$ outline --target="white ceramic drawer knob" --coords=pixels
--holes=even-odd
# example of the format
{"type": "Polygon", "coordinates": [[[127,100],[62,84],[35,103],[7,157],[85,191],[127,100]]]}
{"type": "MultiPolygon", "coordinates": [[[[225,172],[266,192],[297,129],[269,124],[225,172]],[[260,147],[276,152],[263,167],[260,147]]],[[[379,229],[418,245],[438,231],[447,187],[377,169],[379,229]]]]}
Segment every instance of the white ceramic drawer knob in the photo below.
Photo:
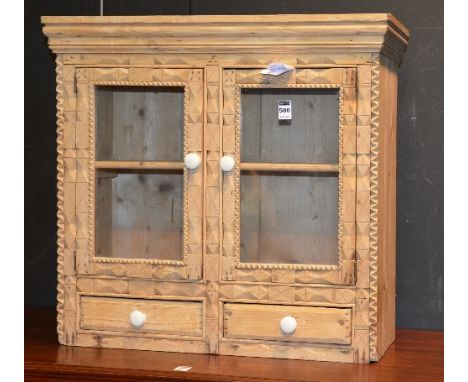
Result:
{"type": "Polygon", "coordinates": [[[220,161],[220,165],[221,169],[225,172],[228,172],[232,170],[233,169],[235,165],[235,161],[233,157],[229,155],[225,155],[227,156],[223,156],[220,161]]]}
{"type": "Polygon", "coordinates": [[[142,327],[146,320],[146,314],[138,310],[134,310],[130,315],[130,321],[133,327],[142,327]]]}
{"type": "Polygon", "coordinates": [[[194,169],[198,168],[201,163],[201,159],[199,155],[195,153],[190,153],[185,156],[184,161],[185,166],[190,170],[194,170],[194,169]]]}
{"type": "Polygon", "coordinates": [[[295,318],[291,316],[286,316],[281,319],[280,323],[280,327],[281,331],[285,334],[290,334],[294,332],[296,330],[297,326],[297,322],[295,318]]]}

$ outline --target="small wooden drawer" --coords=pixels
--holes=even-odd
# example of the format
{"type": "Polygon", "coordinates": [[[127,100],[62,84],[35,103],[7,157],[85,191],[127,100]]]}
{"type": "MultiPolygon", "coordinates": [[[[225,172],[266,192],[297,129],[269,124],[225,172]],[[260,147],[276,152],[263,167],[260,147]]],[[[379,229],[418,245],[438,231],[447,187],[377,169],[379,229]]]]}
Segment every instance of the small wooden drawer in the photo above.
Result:
{"type": "Polygon", "coordinates": [[[348,308],[339,308],[296,306],[235,303],[224,303],[224,337],[236,339],[258,339],[303,342],[325,343],[347,345],[351,344],[352,336],[352,310],[348,308]],[[289,316],[294,317],[293,322],[297,323],[296,329],[290,334],[283,333],[280,327],[281,319],[289,316]]]}
{"type": "Polygon", "coordinates": [[[184,301],[152,300],[110,297],[82,296],[81,300],[80,319],[80,328],[84,329],[115,332],[126,332],[133,333],[140,332],[160,334],[168,334],[190,336],[203,336],[203,307],[202,302],[196,301],[184,301]],[[140,312],[146,317],[144,323],[138,327],[133,326],[131,322],[130,315],[136,311],[140,312]]]}

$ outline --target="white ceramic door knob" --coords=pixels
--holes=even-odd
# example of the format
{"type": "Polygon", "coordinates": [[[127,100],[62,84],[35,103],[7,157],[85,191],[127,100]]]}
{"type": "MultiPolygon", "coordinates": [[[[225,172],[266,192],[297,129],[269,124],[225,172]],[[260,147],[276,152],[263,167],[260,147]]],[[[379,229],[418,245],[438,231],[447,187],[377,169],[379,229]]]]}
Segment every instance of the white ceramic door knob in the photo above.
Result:
{"type": "Polygon", "coordinates": [[[225,172],[228,172],[232,170],[233,169],[235,165],[235,161],[233,157],[229,155],[225,155],[227,156],[223,156],[220,161],[220,165],[221,169],[225,172]]]}
{"type": "Polygon", "coordinates": [[[130,315],[130,321],[133,327],[138,327],[136,328],[143,326],[146,320],[146,314],[138,310],[134,310],[130,315]]]}
{"type": "Polygon", "coordinates": [[[280,323],[280,327],[281,331],[285,334],[290,334],[294,332],[296,330],[297,326],[297,322],[295,318],[291,316],[286,316],[281,319],[280,323]]]}
{"type": "Polygon", "coordinates": [[[186,167],[190,170],[194,170],[194,169],[198,168],[201,163],[201,159],[199,155],[195,153],[188,153],[184,158],[184,163],[186,167]]]}

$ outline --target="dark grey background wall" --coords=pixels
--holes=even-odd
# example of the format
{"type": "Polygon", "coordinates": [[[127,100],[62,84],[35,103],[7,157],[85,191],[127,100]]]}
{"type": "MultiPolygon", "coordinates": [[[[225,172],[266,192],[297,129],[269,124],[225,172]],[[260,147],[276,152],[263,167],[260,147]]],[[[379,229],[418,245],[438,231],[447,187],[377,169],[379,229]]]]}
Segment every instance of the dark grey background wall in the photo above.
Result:
{"type": "MultiPolygon", "coordinates": [[[[399,74],[398,127],[398,202],[397,221],[398,227],[397,256],[397,326],[406,328],[443,329],[443,0],[359,0],[338,0],[334,1],[312,0],[245,0],[227,1],[199,0],[104,0],[104,15],[181,14],[331,13],[391,12],[411,30],[411,41],[399,74]]],[[[47,47],[45,37],[41,34],[40,15],[99,15],[100,0],[50,0],[44,1],[26,0],[25,5],[25,261],[25,306],[55,306],[56,271],[55,158],[55,83],[54,58],[47,47]]]]}

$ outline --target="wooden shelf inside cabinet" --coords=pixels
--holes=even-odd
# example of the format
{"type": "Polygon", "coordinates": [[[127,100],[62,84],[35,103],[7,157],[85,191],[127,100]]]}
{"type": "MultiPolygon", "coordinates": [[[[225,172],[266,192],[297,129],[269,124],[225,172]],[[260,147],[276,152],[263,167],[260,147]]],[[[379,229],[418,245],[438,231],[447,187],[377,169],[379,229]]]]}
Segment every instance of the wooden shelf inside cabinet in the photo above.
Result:
{"type": "Polygon", "coordinates": [[[339,165],[335,164],[309,164],[287,163],[246,163],[244,162],[240,164],[240,169],[243,171],[254,171],[277,172],[339,172],[339,165]]]}
{"type": "Polygon", "coordinates": [[[184,162],[168,161],[95,161],[95,169],[104,169],[127,170],[180,170],[184,169],[184,162]]]}

